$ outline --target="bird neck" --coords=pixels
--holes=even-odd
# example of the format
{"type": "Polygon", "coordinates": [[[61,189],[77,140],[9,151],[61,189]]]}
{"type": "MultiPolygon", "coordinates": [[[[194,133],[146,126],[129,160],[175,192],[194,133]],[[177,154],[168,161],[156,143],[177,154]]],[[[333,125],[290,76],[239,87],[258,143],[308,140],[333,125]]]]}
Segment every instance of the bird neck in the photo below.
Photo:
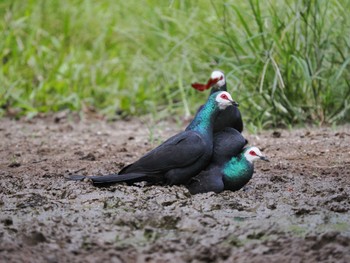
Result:
{"type": "Polygon", "coordinates": [[[219,111],[219,109],[217,105],[216,104],[215,99],[211,98],[210,97],[206,104],[203,105],[203,106],[186,129],[187,130],[191,130],[196,131],[204,135],[208,135],[212,136],[213,132],[213,129],[214,121],[219,111]]]}
{"type": "Polygon", "coordinates": [[[211,90],[210,95],[216,92],[221,91],[227,91],[227,89],[226,82],[225,84],[219,87],[215,87],[215,86],[211,88],[211,90]]]}
{"type": "Polygon", "coordinates": [[[248,171],[253,167],[251,163],[245,158],[243,153],[242,153],[236,157],[231,158],[223,167],[222,171],[226,180],[230,181],[231,180],[250,179],[252,175],[248,171]]]}

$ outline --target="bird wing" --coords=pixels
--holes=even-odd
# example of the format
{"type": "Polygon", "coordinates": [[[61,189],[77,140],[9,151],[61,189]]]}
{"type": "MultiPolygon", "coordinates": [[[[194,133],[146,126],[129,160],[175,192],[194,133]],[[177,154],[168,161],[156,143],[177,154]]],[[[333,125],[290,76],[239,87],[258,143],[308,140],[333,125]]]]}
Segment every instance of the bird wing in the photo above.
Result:
{"type": "Polygon", "coordinates": [[[209,170],[207,170],[203,171],[195,177],[191,179],[190,183],[186,186],[192,195],[193,194],[211,192],[219,193],[223,191],[224,189],[223,177],[221,172],[219,168],[217,167],[216,167],[209,170]]]}
{"type": "Polygon", "coordinates": [[[206,148],[206,144],[203,138],[197,133],[193,131],[184,131],[170,138],[160,145],[142,157],[137,161],[123,168],[118,174],[135,173],[139,173],[150,174],[148,175],[163,173],[171,169],[190,166],[198,160],[205,152],[206,148]]]}
{"type": "Polygon", "coordinates": [[[225,162],[241,153],[246,143],[245,138],[237,130],[228,127],[220,132],[215,133],[214,137],[212,161],[216,164],[225,162]]]}

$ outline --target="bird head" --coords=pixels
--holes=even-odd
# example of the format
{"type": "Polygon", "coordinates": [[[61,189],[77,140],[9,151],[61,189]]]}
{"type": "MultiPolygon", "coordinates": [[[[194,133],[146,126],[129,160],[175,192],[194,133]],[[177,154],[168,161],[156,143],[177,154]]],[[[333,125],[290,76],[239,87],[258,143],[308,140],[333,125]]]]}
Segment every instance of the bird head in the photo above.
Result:
{"type": "MultiPolygon", "coordinates": [[[[214,70],[216,71],[213,71],[211,75],[210,80],[216,80],[216,82],[212,84],[212,87],[218,88],[219,89],[225,85],[226,83],[225,76],[223,72],[218,70],[214,70]]],[[[226,89],[225,90],[226,92],[226,89]]]]}
{"type": "Polygon", "coordinates": [[[228,92],[224,91],[220,91],[222,92],[216,92],[215,99],[220,110],[226,109],[227,107],[232,105],[237,106],[239,106],[239,104],[233,100],[231,96],[228,92]]]}
{"type": "Polygon", "coordinates": [[[213,71],[210,78],[207,82],[206,84],[196,83],[192,83],[191,86],[195,89],[201,91],[203,91],[209,89],[213,87],[213,91],[211,92],[222,91],[226,91],[226,82],[224,73],[218,70],[214,70],[216,71],[213,71]]]}
{"type": "Polygon", "coordinates": [[[247,147],[244,151],[244,156],[249,162],[253,163],[257,160],[261,160],[269,162],[269,159],[263,155],[262,154],[260,150],[257,147],[253,146],[251,147],[247,147]]]}

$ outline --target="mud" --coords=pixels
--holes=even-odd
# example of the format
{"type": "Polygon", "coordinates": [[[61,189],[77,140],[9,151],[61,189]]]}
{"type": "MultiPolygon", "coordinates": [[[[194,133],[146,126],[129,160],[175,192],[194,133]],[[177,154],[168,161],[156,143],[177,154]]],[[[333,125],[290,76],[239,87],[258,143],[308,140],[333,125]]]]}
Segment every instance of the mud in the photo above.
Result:
{"type": "Polygon", "coordinates": [[[74,182],[65,180],[65,176],[73,174],[100,175],[116,172],[125,165],[132,162],[165,139],[183,129],[184,124],[170,121],[154,123],[146,119],[125,121],[107,122],[99,120],[81,120],[77,115],[62,115],[17,121],[6,119],[0,120],[0,210],[0,262],[7,262],[330,262],[350,262],[350,125],[331,128],[309,128],[288,130],[266,131],[259,134],[244,134],[252,145],[259,146],[270,159],[271,163],[257,163],[254,177],[243,190],[218,194],[210,193],[191,196],[185,187],[146,186],[143,182],[135,186],[117,185],[97,189],[88,182],[74,182]]]}

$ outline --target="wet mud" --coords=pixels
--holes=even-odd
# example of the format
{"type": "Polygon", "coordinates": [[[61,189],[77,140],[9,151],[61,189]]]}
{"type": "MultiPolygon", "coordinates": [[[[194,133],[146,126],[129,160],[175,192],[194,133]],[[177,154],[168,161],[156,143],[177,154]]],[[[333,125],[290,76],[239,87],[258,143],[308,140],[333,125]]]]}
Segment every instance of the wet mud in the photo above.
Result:
{"type": "Polygon", "coordinates": [[[148,120],[135,119],[128,121],[107,122],[95,119],[84,120],[72,115],[57,116],[16,121],[5,119],[0,120],[0,262],[7,262],[331,262],[350,262],[350,125],[331,128],[307,128],[288,130],[265,131],[258,134],[244,133],[251,145],[257,145],[269,158],[271,163],[256,163],[253,178],[244,189],[236,192],[208,193],[191,196],[185,187],[149,186],[142,183],[133,186],[117,185],[97,188],[87,181],[79,182],[67,181],[65,177],[73,174],[100,175],[117,172],[121,167],[134,161],[167,138],[183,129],[184,124],[172,122],[153,123],[148,120]]]}

